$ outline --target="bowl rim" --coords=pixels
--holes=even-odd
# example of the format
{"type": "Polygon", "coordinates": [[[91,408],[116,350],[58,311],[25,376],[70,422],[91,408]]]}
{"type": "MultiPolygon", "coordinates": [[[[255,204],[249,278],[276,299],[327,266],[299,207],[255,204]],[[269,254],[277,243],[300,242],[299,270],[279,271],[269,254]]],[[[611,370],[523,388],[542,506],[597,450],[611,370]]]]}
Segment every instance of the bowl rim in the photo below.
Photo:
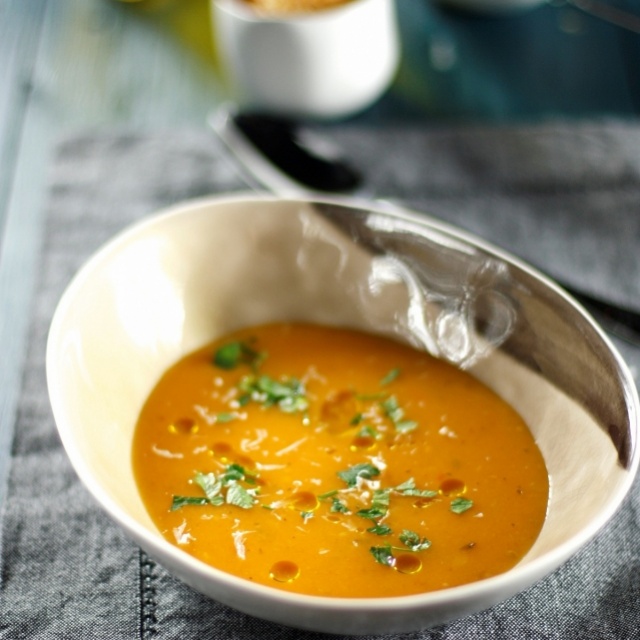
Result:
{"type": "Polygon", "coordinates": [[[104,508],[113,520],[124,528],[136,542],[156,558],[170,558],[171,566],[182,565],[190,575],[216,582],[275,603],[298,604],[317,611],[367,611],[373,609],[383,611],[433,609],[453,601],[487,600],[487,593],[508,593],[510,585],[517,582],[527,588],[551,572],[593,538],[612,518],[629,492],[639,467],[640,407],[637,389],[630,370],[615,346],[589,313],[569,294],[550,278],[521,259],[473,234],[419,211],[392,203],[348,196],[327,197],[320,195],[282,197],[265,192],[234,192],[191,199],[164,207],[125,227],[114,235],[95,251],[71,279],[60,299],[50,324],[46,349],[46,375],[50,401],[58,433],[75,472],[96,501],[104,508]],[[90,467],[84,460],[67,423],[67,415],[57,390],[59,386],[53,366],[55,354],[62,337],[61,325],[77,291],[90,276],[94,270],[122,245],[156,224],[208,208],[241,203],[254,204],[279,202],[290,203],[312,203],[335,204],[390,215],[424,228],[434,230],[476,247],[516,266],[540,281],[583,316],[614,357],[618,366],[620,385],[626,388],[626,405],[635,425],[631,440],[630,464],[624,471],[624,476],[597,518],[561,544],[522,565],[517,565],[505,572],[479,581],[443,589],[410,595],[387,597],[333,597],[302,594],[254,583],[206,564],[182,550],[141,524],[114,500],[95,478],[90,467]]]}

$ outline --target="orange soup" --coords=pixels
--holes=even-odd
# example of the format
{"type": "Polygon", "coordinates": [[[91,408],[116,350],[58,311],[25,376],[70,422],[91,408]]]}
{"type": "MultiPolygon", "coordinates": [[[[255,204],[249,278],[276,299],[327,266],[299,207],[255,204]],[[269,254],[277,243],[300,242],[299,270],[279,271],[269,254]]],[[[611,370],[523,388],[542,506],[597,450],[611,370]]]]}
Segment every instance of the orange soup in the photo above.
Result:
{"type": "Polygon", "coordinates": [[[206,563],[250,581],[306,594],[346,597],[382,597],[420,593],[475,581],[509,570],[530,549],[544,522],[549,491],[548,474],[541,454],[521,417],[501,398],[466,372],[401,343],[352,330],[304,324],[284,323],[248,328],[227,336],[179,361],[164,374],[141,411],[133,445],[133,467],[142,498],[154,522],[167,540],[206,563]]]}

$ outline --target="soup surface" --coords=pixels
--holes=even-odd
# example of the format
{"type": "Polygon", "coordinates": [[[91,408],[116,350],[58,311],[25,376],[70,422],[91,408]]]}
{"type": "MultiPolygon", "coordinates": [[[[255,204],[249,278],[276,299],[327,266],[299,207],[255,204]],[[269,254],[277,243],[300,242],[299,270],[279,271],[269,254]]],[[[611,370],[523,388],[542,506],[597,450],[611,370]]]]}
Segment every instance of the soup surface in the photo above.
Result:
{"type": "Polygon", "coordinates": [[[544,461],[525,423],[509,405],[469,374],[417,350],[388,339],[351,330],[303,324],[273,324],[240,330],[182,359],[164,374],[141,411],[133,445],[134,471],[142,498],[154,522],[168,540],[205,562],[248,580],[306,594],[348,597],[379,597],[412,594],[463,584],[501,573],[516,564],[534,543],[545,518],[549,487],[544,461]]]}

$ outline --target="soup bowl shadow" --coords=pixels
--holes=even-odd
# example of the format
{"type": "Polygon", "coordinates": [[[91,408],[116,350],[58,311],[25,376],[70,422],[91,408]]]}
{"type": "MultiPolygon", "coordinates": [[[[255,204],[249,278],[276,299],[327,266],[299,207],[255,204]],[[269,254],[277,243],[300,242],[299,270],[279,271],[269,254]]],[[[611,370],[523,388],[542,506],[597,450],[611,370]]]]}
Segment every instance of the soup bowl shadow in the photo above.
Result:
{"type": "Polygon", "coordinates": [[[388,206],[347,199],[309,200],[238,194],[187,202],[153,215],[120,233],[103,247],[79,271],[60,300],[51,325],[47,348],[47,382],[55,421],[73,468],[99,504],[128,535],[170,572],[203,594],[248,614],[302,629],[353,635],[413,631],[483,610],[521,591],[556,569],[591,539],[614,514],[630,488],[638,466],[638,396],[630,373],[608,338],[580,306],[550,280],[516,258],[472,236],[420,214],[388,206]],[[335,598],[301,595],[251,583],[206,565],[164,539],[152,522],[137,491],[131,461],[133,431],[142,405],[165,369],[186,354],[241,326],[288,320],[347,326],[380,333],[415,345],[468,370],[515,407],[527,423],[546,461],[551,487],[547,517],[540,536],[525,558],[506,573],[467,585],[417,595],[382,598],[335,598]]]}

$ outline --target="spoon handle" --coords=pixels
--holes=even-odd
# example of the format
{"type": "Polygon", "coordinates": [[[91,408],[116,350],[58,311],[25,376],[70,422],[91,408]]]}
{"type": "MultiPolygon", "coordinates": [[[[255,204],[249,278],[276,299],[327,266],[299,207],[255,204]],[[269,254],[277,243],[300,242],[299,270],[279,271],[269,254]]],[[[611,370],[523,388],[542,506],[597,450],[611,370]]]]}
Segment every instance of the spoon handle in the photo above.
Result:
{"type": "MultiPolygon", "coordinates": [[[[226,146],[243,180],[253,189],[264,189],[285,197],[306,197],[318,195],[353,193],[362,188],[363,178],[360,172],[343,159],[334,147],[327,149],[326,143],[316,138],[311,145],[304,143],[300,130],[295,121],[268,114],[241,113],[224,104],[209,119],[209,124],[226,146]]],[[[636,346],[640,346],[640,313],[631,309],[594,296],[548,274],[557,283],[594,315],[609,332],[636,346]]]]}

